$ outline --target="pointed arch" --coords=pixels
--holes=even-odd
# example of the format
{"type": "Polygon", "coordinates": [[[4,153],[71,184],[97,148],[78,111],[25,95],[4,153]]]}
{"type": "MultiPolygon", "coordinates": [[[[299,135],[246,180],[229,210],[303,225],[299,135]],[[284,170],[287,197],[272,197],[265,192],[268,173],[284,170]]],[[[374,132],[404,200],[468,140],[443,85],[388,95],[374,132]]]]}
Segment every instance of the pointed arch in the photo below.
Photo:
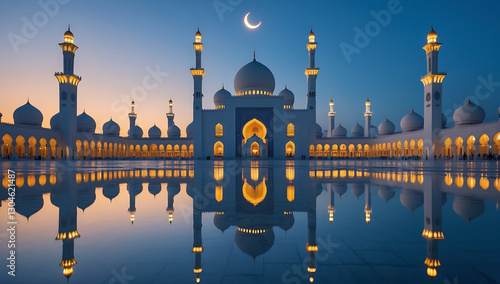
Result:
{"type": "Polygon", "coordinates": [[[215,136],[218,137],[223,137],[223,128],[222,124],[218,123],[215,127],[215,136]]]}
{"type": "Polygon", "coordinates": [[[287,126],[287,137],[294,137],[295,135],[295,128],[293,124],[291,123],[290,122],[287,126]]]}
{"type": "Polygon", "coordinates": [[[286,157],[294,157],[295,155],[295,144],[291,141],[290,141],[285,145],[286,157]]]}
{"type": "Polygon", "coordinates": [[[223,157],[224,153],[224,146],[222,142],[218,141],[214,144],[214,157],[223,157]]]}
{"type": "Polygon", "coordinates": [[[267,128],[266,127],[262,122],[254,118],[245,124],[242,131],[244,139],[243,143],[246,143],[247,139],[248,139],[254,135],[262,139],[263,143],[266,143],[267,128]]]}

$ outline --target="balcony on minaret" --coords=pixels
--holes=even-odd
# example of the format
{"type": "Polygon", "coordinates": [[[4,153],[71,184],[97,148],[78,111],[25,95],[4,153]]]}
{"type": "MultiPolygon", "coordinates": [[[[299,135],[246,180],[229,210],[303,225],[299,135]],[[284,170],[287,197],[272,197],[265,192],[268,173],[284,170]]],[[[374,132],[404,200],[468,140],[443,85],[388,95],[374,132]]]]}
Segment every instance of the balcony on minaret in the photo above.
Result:
{"type": "Polygon", "coordinates": [[[54,76],[58,79],[59,83],[69,83],[75,86],[79,86],[78,85],[81,80],[81,77],[73,74],[72,75],[63,73],[64,72],[55,72],[54,76]]]}

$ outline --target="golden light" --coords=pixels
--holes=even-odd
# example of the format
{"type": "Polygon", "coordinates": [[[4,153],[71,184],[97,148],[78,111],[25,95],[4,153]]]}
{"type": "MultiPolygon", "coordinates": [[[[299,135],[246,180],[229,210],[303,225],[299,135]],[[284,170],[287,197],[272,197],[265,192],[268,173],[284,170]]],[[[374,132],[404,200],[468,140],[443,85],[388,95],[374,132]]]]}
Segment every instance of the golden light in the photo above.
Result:
{"type": "Polygon", "coordinates": [[[469,177],[467,180],[467,184],[470,189],[473,189],[475,187],[476,183],[476,181],[474,177],[469,177]]]}
{"type": "Polygon", "coordinates": [[[482,176],[479,182],[480,185],[483,190],[487,190],[489,186],[489,182],[487,178],[483,176],[483,178],[482,176]]]}
{"type": "Polygon", "coordinates": [[[312,277],[310,277],[309,280],[311,283],[314,282],[314,278],[312,277]]]}
{"type": "Polygon", "coordinates": [[[243,195],[244,197],[247,201],[255,206],[257,205],[264,200],[267,194],[267,187],[265,183],[265,179],[258,185],[255,188],[248,184],[246,179],[245,178],[244,184],[242,188],[243,195]]]}
{"type": "Polygon", "coordinates": [[[220,186],[216,186],[215,193],[215,198],[217,202],[221,202],[223,199],[223,187],[219,185],[220,186]]]}
{"type": "Polygon", "coordinates": [[[449,186],[452,184],[453,184],[453,178],[451,177],[451,173],[447,173],[445,177],[445,183],[448,187],[449,186]]]}
{"type": "Polygon", "coordinates": [[[427,267],[427,275],[431,277],[433,277],[437,276],[437,270],[434,268],[429,267],[428,269],[427,267]]]}
{"type": "Polygon", "coordinates": [[[294,185],[288,185],[287,188],[287,199],[289,202],[293,202],[295,197],[295,189],[294,185]]]}

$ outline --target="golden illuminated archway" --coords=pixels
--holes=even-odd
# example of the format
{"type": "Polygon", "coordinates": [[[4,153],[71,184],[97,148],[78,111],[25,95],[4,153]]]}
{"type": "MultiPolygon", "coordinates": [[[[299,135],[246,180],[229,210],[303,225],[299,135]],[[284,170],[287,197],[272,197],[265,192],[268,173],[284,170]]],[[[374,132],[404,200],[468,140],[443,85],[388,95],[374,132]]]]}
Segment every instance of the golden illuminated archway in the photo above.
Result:
{"type": "Polygon", "coordinates": [[[246,179],[243,185],[242,190],[244,198],[250,203],[256,206],[266,198],[267,192],[266,179],[264,178],[261,183],[254,188],[248,183],[246,179]]]}
{"type": "Polygon", "coordinates": [[[224,146],[222,142],[219,141],[214,144],[214,156],[217,157],[223,157],[224,153],[224,146]]]}
{"type": "Polygon", "coordinates": [[[242,133],[243,131],[244,142],[242,143],[246,143],[248,139],[254,135],[254,134],[258,137],[262,139],[263,143],[266,143],[267,128],[266,127],[263,123],[256,119],[253,119],[248,122],[247,122],[243,128],[242,133]]]}
{"type": "Polygon", "coordinates": [[[295,146],[293,142],[291,141],[290,141],[286,144],[285,148],[286,152],[286,157],[294,157],[295,155],[295,146]]]}
{"type": "Polygon", "coordinates": [[[251,145],[251,156],[254,157],[259,157],[260,155],[260,148],[258,143],[257,142],[253,142],[251,145]]]}

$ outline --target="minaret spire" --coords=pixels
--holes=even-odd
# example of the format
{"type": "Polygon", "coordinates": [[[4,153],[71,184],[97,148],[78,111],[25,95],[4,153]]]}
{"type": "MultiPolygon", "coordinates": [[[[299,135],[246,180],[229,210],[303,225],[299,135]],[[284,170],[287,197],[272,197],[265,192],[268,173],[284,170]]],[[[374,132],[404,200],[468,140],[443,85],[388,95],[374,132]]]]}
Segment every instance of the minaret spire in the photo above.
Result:
{"type": "Polygon", "coordinates": [[[202,100],[203,96],[202,89],[202,82],[205,71],[202,67],[201,62],[201,58],[203,47],[202,39],[202,35],[198,29],[195,35],[195,41],[193,44],[195,51],[196,59],[196,63],[195,68],[191,68],[190,70],[192,74],[194,82],[193,105],[193,122],[194,158],[200,159],[203,155],[202,148],[203,150],[202,121],[202,100]]]}

